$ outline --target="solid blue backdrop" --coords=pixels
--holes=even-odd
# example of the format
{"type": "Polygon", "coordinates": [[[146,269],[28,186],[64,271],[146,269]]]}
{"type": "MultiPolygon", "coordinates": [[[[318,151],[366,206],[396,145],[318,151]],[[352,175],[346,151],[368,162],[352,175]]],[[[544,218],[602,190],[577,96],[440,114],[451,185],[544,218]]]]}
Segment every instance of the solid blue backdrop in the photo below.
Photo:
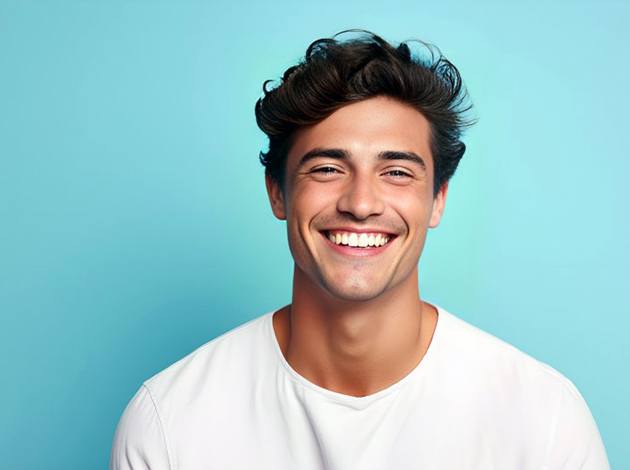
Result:
{"type": "Polygon", "coordinates": [[[443,223],[430,233],[421,262],[421,295],[558,369],[578,386],[598,423],[613,469],[630,468],[626,445],[630,434],[628,404],[629,256],[627,114],[630,104],[627,90],[630,7],[623,2],[404,2],[348,1],[289,2],[0,1],[0,358],[2,365],[0,451],[3,469],[69,469],[106,468],[114,429],[124,407],[142,381],[222,332],[290,301],[292,264],[283,222],[276,220],[269,209],[258,153],[267,143],[255,123],[253,109],[264,79],[275,78],[300,58],[312,40],[349,28],[368,28],[392,41],[419,38],[435,44],[459,67],[472,98],[479,123],[465,135],[468,150],[452,182],[443,223]]]}

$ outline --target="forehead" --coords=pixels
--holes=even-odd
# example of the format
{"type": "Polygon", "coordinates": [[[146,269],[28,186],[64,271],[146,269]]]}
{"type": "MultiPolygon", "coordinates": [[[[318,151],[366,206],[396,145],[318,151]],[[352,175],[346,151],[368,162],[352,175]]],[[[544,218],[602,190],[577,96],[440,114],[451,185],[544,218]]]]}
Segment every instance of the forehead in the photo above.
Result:
{"type": "Polygon", "coordinates": [[[300,156],[314,148],[342,148],[355,158],[363,160],[375,156],[382,151],[400,151],[413,152],[422,156],[428,166],[432,165],[430,146],[430,125],[427,119],[418,111],[409,105],[392,98],[379,96],[347,105],[337,110],[325,119],[316,124],[298,129],[294,134],[287,161],[288,168],[293,168],[300,156]]]}

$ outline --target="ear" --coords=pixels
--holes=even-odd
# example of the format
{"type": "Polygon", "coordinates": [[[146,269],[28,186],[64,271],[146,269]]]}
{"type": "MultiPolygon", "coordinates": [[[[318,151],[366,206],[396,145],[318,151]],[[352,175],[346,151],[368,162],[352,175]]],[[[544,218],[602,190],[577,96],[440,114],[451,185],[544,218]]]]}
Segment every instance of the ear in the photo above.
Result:
{"type": "Polygon", "coordinates": [[[286,220],[286,212],[284,199],[284,195],[281,188],[279,184],[273,180],[267,175],[265,175],[265,183],[273,214],[280,220],[286,220]]]}
{"type": "Polygon", "coordinates": [[[438,226],[440,222],[442,215],[444,211],[446,198],[448,190],[448,182],[443,183],[434,199],[433,204],[432,211],[429,223],[429,228],[434,228],[438,226]]]}

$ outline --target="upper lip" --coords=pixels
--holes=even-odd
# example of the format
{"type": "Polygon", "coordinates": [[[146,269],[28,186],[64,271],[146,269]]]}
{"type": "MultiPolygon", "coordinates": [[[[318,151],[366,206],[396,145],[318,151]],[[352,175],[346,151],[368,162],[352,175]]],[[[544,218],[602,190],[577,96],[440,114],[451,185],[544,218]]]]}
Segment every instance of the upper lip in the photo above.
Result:
{"type": "Polygon", "coordinates": [[[397,235],[386,230],[374,227],[375,228],[365,227],[358,228],[348,227],[335,227],[331,228],[323,229],[322,232],[340,231],[360,233],[381,233],[393,236],[397,235]]]}

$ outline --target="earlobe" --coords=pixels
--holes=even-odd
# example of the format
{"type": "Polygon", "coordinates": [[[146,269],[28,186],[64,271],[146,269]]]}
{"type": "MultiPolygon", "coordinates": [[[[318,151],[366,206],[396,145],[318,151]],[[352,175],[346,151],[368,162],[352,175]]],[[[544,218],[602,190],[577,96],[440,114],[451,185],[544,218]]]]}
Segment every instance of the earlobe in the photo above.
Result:
{"type": "Polygon", "coordinates": [[[284,196],[279,184],[273,180],[267,175],[265,175],[265,182],[269,199],[271,205],[272,211],[276,218],[282,220],[286,220],[286,214],[284,200],[284,196]]]}
{"type": "Polygon", "coordinates": [[[434,199],[433,204],[432,211],[429,223],[429,228],[434,228],[438,226],[440,222],[445,206],[445,203],[448,190],[448,182],[445,182],[440,188],[437,194],[434,199]]]}

